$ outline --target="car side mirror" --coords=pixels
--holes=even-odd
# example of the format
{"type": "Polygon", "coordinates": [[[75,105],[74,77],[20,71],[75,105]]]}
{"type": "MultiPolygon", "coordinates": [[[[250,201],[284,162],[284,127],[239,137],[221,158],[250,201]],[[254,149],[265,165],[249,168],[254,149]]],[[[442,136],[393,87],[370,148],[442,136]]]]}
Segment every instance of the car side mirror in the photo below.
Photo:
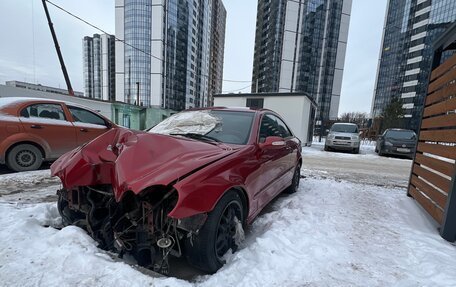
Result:
{"type": "Polygon", "coordinates": [[[266,138],[264,143],[260,143],[260,147],[263,148],[279,148],[285,145],[285,142],[283,138],[276,136],[270,136],[266,138]]]}
{"type": "Polygon", "coordinates": [[[380,135],[377,137],[379,140],[383,138],[383,135],[380,135]]]}
{"type": "Polygon", "coordinates": [[[110,121],[106,121],[105,124],[108,129],[111,129],[113,126],[111,122],[110,121]]]}
{"type": "Polygon", "coordinates": [[[326,129],[326,133],[329,133],[329,129],[326,129]]]}

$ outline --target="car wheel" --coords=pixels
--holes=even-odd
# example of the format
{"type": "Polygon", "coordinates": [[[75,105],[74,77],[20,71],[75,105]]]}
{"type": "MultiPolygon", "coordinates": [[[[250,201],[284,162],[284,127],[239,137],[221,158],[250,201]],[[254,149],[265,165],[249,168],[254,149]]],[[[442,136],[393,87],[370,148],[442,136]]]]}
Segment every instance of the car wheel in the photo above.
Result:
{"type": "Polygon", "coordinates": [[[298,191],[299,187],[300,179],[300,172],[301,166],[302,165],[298,164],[295,169],[293,176],[292,182],[291,184],[284,192],[288,194],[292,194],[298,191]]]}
{"type": "Polygon", "coordinates": [[[377,147],[375,147],[375,153],[378,153],[379,152],[377,147]]]}
{"type": "Polygon", "coordinates": [[[230,250],[235,252],[241,239],[243,239],[243,233],[242,224],[244,221],[244,214],[242,205],[242,201],[238,193],[234,191],[228,191],[219,201],[216,206],[209,214],[205,223],[197,235],[186,239],[185,244],[185,250],[188,262],[192,265],[204,271],[214,273],[225,264],[224,255],[230,250]]]}
{"type": "Polygon", "coordinates": [[[386,154],[382,151],[381,147],[378,152],[379,157],[380,156],[384,156],[386,154]]]}
{"type": "Polygon", "coordinates": [[[329,151],[329,147],[325,145],[324,147],[324,151],[329,151]]]}
{"type": "Polygon", "coordinates": [[[355,148],[353,152],[355,154],[359,154],[360,148],[355,148]]]}
{"type": "Polygon", "coordinates": [[[30,144],[21,144],[16,146],[9,151],[7,155],[7,164],[9,168],[15,171],[29,171],[38,169],[41,165],[43,161],[43,155],[39,149],[35,146],[30,144]]]}

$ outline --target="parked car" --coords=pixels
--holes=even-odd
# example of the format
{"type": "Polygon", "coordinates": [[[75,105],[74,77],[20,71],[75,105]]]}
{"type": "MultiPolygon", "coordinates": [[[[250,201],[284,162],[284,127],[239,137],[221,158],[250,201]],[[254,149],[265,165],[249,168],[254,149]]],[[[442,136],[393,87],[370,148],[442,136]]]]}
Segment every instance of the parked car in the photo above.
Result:
{"type": "Polygon", "coordinates": [[[411,130],[403,129],[387,129],[378,139],[376,145],[375,151],[381,156],[386,155],[399,155],[408,157],[413,158],[416,147],[417,138],[415,132],[411,130]]]}
{"type": "Polygon", "coordinates": [[[355,153],[359,153],[360,145],[360,141],[359,130],[357,125],[352,123],[334,123],[331,127],[327,136],[324,149],[325,151],[334,150],[346,150],[351,151],[355,153]]]}
{"type": "Polygon", "coordinates": [[[95,138],[117,125],[98,113],[87,108],[77,105],[54,100],[27,98],[10,97],[8,98],[0,98],[0,164],[6,164],[11,169],[17,171],[26,171],[39,169],[43,161],[52,161],[67,152],[95,138]]]}
{"type": "Polygon", "coordinates": [[[235,252],[243,235],[243,226],[252,222],[262,209],[281,192],[295,193],[299,185],[301,162],[301,143],[278,114],[269,110],[212,108],[186,111],[174,115],[160,123],[147,132],[133,131],[120,128],[111,130],[95,140],[60,157],[51,167],[52,174],[61,178],[63,188],[58,193],[58,207],[65,225],[73,224],[85,228],[103,249],[133,254],[139,264],[162,273],[168,273],[168,256],[185,256],[190,264],[209,273],[216,272],[224,263],[224,256],[230,250],[235,252]]]}

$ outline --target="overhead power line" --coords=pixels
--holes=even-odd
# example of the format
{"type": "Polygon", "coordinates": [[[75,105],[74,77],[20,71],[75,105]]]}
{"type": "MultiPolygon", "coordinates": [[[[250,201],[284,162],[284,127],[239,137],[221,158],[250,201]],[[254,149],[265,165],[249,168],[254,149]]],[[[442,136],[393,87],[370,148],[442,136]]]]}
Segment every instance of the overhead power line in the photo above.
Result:
{"type": "MultiPolygon", "coordinates": [[[[112,34],[95,25],[80,17],[60,6],[54,3],[49,0],[45,0],[46,2],[65,13],[73,17],[91,27],[105,34],[112,35],[112,34]]],[[[165,62],[164,60],[135,46],[128,43],[124,40],[120,39],[114,35],[113,35],[115,39],[117,41],[123,43],[123,44],[132,48],[146,55],[156,59],[160,61],[165,62]]],[[[222,79],[222,81],[227,82],[252,83],[252,81],[250,80],[226,80],[222,79]]],[[[209,75],[205,74],[201,74],[201,76],[209,78],[209,75]]],[[[195,72],[189,69],[184,69],[189,72],[195,72]]]]}

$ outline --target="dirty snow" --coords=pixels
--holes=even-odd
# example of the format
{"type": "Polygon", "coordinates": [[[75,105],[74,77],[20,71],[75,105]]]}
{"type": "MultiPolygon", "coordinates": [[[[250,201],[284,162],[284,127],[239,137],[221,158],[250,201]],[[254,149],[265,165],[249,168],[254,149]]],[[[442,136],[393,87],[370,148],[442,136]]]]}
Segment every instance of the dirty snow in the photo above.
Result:
{"type": "MultiPolygon", "coordinates": [[[[0,277],[2,286],[330,286],[456,286],[456,264],[455,247],[441,238],[434,223],[412,199],[407,197],[405,189],[401,187],[381,186],[340,179],[338,170],[329,170],[326,175],[311,172],[311,166],[305,169],[299,192],[290,196],[281,196],[268,207],[246,231],[246,238],[239,251],[229,257],[229,262],[214,275],[196,275],[190,280],[152,276],[140,268],[128,264],[97,248],[95,242],[83,231],[75,227],[66,227],[60,230],[49,226],[59,227],[60,219],[54,202],[25,201],[12,198],[6,201],[0,196],[0,245],[0,277]]],[[[304,149],[304,161],[308,155],[316,158],[320,156],[322,162],[333,159],[331,164],[344,157],[354,160],[367,156],[374,160],[374,155],[353,155],[321,152],[316,146],[304,149]]],[[[34,182],[40,178],[48,178],[45,171],[12,175],[0,175],[0,184],[7,177],[34,182]]],[[[50,185],[42,196],[55,194],[54,186],[50,185]]],[[[392,162],[411,162],[403,159],[391,159],[392,162]]]]}

